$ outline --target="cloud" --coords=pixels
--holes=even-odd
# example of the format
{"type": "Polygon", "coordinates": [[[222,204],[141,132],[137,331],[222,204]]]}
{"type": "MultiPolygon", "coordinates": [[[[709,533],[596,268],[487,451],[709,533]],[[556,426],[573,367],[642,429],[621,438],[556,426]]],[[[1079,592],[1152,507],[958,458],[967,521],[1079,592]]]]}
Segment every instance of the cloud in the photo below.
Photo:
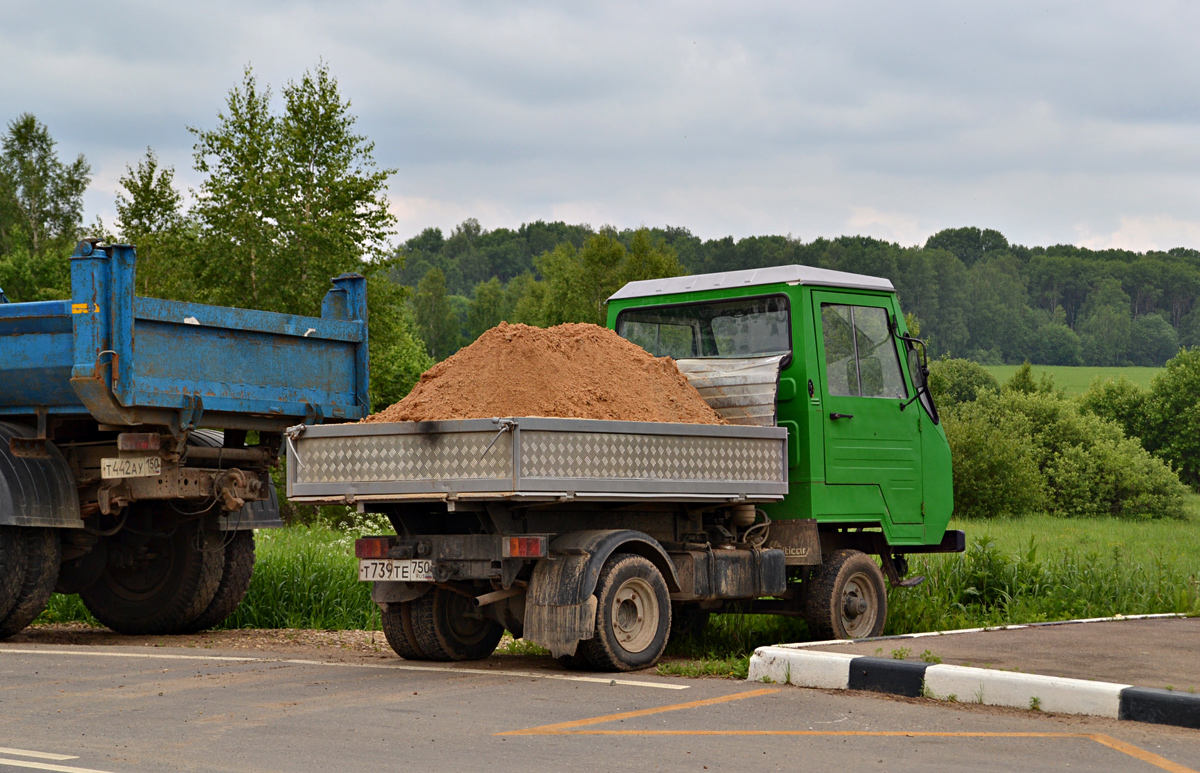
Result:
{"type": "Polygon", "coordinates": [[[857,230],[914,244],[938,228],[971,225],[1000,228],[1016,243],[1198,243],[1192,223],[1200,174],[1200,61],[1193,53],[1200,6],[1167,2],[1023,2],[898,4],[864,0],[835,4],[676,2],[555,3],[225,2],[191,5],[60,1],[7,9],[0,35],[6,77],[0,79],[0,119],[31,111],[50,126],[64,156],[84,151],[97,173],[85,206],[110,220],[117,179],[151,145],[185,185],[196,185],[188,126],[209,127],[247,64],[276,89],[324,57],[386,168],[397,168],[390,190],[403,238],[430,224],[447,228],[473,214],[488,228],[559,217],[622,227],[671,223],[708,237],[789,232],[806,239],[857,230]],[[63,37],[64,18],[87,37],[63,37]]]}

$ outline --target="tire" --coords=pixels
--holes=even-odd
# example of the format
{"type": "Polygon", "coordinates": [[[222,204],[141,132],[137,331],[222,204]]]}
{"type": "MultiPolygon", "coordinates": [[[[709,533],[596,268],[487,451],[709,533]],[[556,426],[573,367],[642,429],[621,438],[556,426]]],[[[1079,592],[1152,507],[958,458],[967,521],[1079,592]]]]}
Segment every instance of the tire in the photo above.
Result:
{"type": "Polygon", "coordinates": [[[23,545],[20,528],[15,526],[0,526],[0,619],[7,616],[17,602],[24,576],[25,568],[23,545]]]}
{"type": "Polygon", "coordinates": [[[0,621],[0,640],[6,639],[26,628],[45,608],[53,592],[57,581],[61,559],[61,544],[57,530],[49,528],[19,527],[23,556],[23,575],[16,601],[7,614],[0,621]]]}
{"type": "Polygon", "coordinates": [[[595,634],[593,638],[580,643],[578,653],[594,669],[604,671],[628,671],[650,667],[656,663],[664,651],[671,628],[671,608],[667,586],[659,570],[648,560],[640,556],[614,553],[602,567],[595,592],[597,603],[595,634]]]}
{"type": "Polygon", "coordinates": [[[672,604],[671,628],[670,637],[674,641],[686,640],[697,641],[702,638],[710,618],[710,612],[694,604],[672,604]]]}
{"type": "Polygon", "coordinates": [[[838,550],[833,553],[810,581],[811,585],[805,593],[805,618],[812,636],[817,640],[871,638],[882,634],[887,615],[887,596],[884,578],[880,566],[869,556],[857,550],[838,550]]]}
{"type": "Polygon", "coordinates": [[[189,521],[176,524],[173,531],[165,535],[146,538],[148,550],[157,555],[148,563],[119,564],[120,556],[136,546],[140,539],[129,531],[122,532],[110,546],[110,558],[100,579],[79,594],[85,605],[100,622],[117,632],[132,635],[180,633],[206,610],[216,594],[224,570],[225,552],[220,546],[220,534],[203,528],[200,521],[189,521]]]}
{"type": "Polygon", "coordinates": [[[407,660],[426,660],[428,657],[417,642],[413,627],[411,610],[413,602],[389,603],[382,612],[382,626],[384,634],[392,648],[399,656],[407,660]]]}
{"type": "Polygon", "coordinates": [[[228,540],[224,552],[224,567],[215,593],[207,608],[194,620],[180,628],[179,633],[193,633],[211,628],[221,623],[238,608],[250,585],[255,565],[255,548],[254,533],[251,529],[222,534],[223,539],[228,540]]]}
{"type": "Polygon", "coordinates": [[[410,603],[412,625],[415,642],[427,659],[443,661],[475,660],[485,658],[494,652],[504,632],[503,626],[492,620],[479,616],[470,598],[441,587],[436,587],[410,603]]]}

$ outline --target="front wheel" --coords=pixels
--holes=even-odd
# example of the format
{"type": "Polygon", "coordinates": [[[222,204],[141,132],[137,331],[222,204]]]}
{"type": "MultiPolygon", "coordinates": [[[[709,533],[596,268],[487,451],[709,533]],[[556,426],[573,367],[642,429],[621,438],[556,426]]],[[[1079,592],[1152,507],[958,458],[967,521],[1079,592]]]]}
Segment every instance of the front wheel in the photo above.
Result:
{"type": "Polygon", "coordinates": [[[812,579],[805,595],[805,618],[811,634],[817,639],[856,639],[881,636],[887,617],[887,595],[884,577],[878,564],[869,556],[857,550],[839,550],[831,554],[812,579]]]}
{"type": "Polygon", "coordinates": [[[580,643],[578,654],[594,669],[606,671],[628,671],[650,667],[656,663],[665,649],[671,627],[671,607],[668,588],[659,570],[648,560],[640,556],[628,554],[613,554],[601,569],[595,593],[598,602],[594,637],[580,643]]]}

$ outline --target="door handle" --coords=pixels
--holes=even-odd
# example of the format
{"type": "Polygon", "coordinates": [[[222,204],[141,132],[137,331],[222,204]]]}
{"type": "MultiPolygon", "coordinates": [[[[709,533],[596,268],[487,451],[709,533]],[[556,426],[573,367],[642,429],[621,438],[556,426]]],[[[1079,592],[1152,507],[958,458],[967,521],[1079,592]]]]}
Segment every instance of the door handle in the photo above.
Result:
{"type": "Polygon", "coordinates": [[[830,420],[847,419],[851,419],[855,417],[851,414],[831,413],[829,415],[830,420]]]}

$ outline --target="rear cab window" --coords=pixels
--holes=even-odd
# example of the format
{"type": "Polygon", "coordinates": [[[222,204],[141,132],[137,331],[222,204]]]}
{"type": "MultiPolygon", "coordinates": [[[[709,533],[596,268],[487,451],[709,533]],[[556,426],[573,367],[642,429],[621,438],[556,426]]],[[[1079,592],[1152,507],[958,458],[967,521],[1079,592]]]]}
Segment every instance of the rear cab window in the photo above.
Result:
{"type": "Polygon", "coordinates": [[[617,317],[616,332],[656,356],[667,356],[674,359],[697,358],[746,358],[786,354],[783,367],[789,363],[791,351],[790,303],[785,295],[770,295],[759,297],[709,301],[672,305],[624,309],[617,317]]]}

